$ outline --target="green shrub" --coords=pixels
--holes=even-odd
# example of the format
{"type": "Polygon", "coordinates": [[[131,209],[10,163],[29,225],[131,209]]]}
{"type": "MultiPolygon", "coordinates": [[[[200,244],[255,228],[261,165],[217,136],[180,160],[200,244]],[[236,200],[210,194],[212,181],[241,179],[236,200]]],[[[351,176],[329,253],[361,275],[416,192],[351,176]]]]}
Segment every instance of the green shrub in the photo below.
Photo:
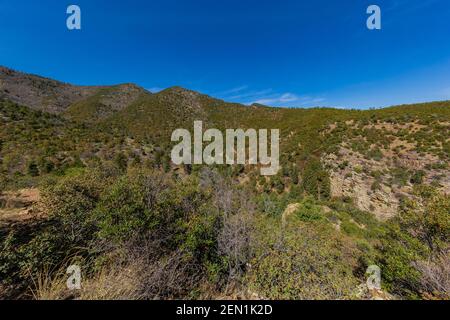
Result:
{"type": "Polygon", "coordinates": [[[273,242],[279,241],[279,233],[276,228],[277,224],[272,221],[267,221],[263,223],[274,224],[272,226],[261,227],[267,229],[261,234],[263,243],[260,248],[260,252],[251,263],[253,267],[248,274],[248,281],[251,288],[267,299],[345,299],[352,298],[358,284],[358,280],[354,277],[350,266],[353,262],[347,260],[340,247],[342,244],[339,238],[334,237],[332,229],[318,227],[314,228],[293,222],[287,228],[284,233],[283,243],[272,246],[273,242]]]}
{"type": "Polygon", "coordinates": [[[321,207],[315,204],[314,200],[308,197],[301,202],[300,201],[300,206],[296,212],[296,216],[302,221],[307,222],[321,220],[323,215],[321,207]]]}
{"type": "Polygon", "coordinates": [[[39,169],[37,165],[34,161],[33,161],[29,163],[28,168],[28,174],[33,177],[35,177],[39,175],[39,169]]]}
{"type": "Polygon", "coordinates": [[[146,207],[144,190],[141,185],[127,177],[122,177],[109,188],[101,198],[94,214],[96,221],[98,221],[99,235],[102,238],[112,240],[116,242],[122,242],[133,237],[134,235],[139,234],[144,230],[153,226],[157,221],[153,219],[152,214],[146,207]]]}
{"type": "Polygon", "coordinates": [[[419,170],[414,172],[410,179],[410,182],[413,184],[422,184],[425,176],[425,172],[423,170],[419,170]]]}
{"type": "Polygon", "coordinates": [[[386,281],[387,288],[398,294],[406,297],[415,298],[419,297],[423,292],[427,292],[427,287],[420,286],[423,275],[415,266],[417,261],[432,259],[448,249],[450,229],[450,197],[441,194],[429,186],[418,186],[414,189],[419,200],[405,200],[400,207],[400,215],[392,221],[389,231],[382,239],[380,262],[383,266],[383,276],[386,281]]]}
{"type": "Polygon", "coordinates": [[[386,238],[382,239],[381,254],[379,258],[379,262],[382,269],[383,282],[387,290],[405,297],[414,298],[418,296],[417,292],[420,275],[416,269],[412,266],[412,262],[421,258],[425,252],[425,247],[416,239],[406,234],[394,226],[389,232],[386,238]]]}
{"type": "Polygon", "coordinates": [[[44,186],[42,194],[43,202],[50,218],[56,221],[61,234],[68,241],[77,244],[85,243],[93,238],[93,234],[96,229],[96,222],[93,216],[93,212],[99,201],[102,192],[106,186],[107,180],[99,174],[95,172],[88,172],[78,171],[73,175],[69,175],[53,185],[44,186]]]}
{"type": "Polygon", "coordinates": [[[323,169],[321,162],[317,159],[311,159],[306,165],[304,169],[303,174],[302,186],[305,191],[319,200],[329,199],[330,195],[330,179],[327,171],[323,169]]]}

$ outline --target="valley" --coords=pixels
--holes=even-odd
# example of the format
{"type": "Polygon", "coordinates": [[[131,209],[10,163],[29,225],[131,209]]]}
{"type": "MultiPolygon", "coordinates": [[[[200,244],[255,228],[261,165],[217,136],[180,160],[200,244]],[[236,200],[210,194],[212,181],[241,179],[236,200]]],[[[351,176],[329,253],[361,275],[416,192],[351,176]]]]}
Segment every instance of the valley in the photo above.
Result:
{"type": "Polygon", "coordinates": [[[155,299],[239,297],[265,299],[367,299],[383,297],[387,299],[448,299],[450,292],[448,277],[450,220],[450,100],[369,110],[347,110],[328,108],[295,109],[231,103],[180,87],[172,87],[153,94],[134,84],[107,86],[76,86],[0,67],[0,291],[0,296],[30,299],[155,299]],[[193,135],[194,121],[202,121],[203,129],[280,129],[280,170],[273,176],[261,175],[260,166],[246,162],[234,165],[172,163],[171,152],[176,143],[171,139],[174,129],[185,128],[193,135]],[[73,293],[64,288],[65,269],[72,264],[81,265],[87,280],[81,291],[73,293]],[[357,290],[366,280],[365,270],[371,265],[381,266],[382,290],[375,292],[357,290]]]}

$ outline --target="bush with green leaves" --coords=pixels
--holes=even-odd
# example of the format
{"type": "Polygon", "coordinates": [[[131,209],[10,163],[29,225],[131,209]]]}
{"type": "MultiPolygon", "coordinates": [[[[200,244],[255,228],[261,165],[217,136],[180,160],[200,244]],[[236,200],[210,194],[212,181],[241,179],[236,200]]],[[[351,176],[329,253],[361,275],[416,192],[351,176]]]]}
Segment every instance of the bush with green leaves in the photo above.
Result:
{"type": "Polygon", "coordinates": [[[17,230],[13,228],[2,241],[3,250],[0,255],[0,274],[2,281],[22,283],[29,286],[29,281],[45,270],[57,271],[65,264],[74,259],[88,259],[95,251],[92,247],[92,243],[95,239],[96,225],[92,213],[97,204],[101,193],[106,186],[104,177],[95,172],[87,172],[62,178],[58,181],[50,180],[42,189],[42,205],[45,209],[48,216],[44,219],[21,228],[17,230]]]}
{"type": "Polygon", "coordinates": [[[302,221],[308,222],[315,221],[319,220],[323,218],[323,213],[321,207],[315,203],[315,201],[309,196],[310,197],[305,197],[300,203],[300,205],[296,212],[297,217],[302,221]]]}
{"type": "Polygon", "coordinates": [[[328,172],[324,169],[319,159],[311,158],[307,163],[304,169],[302,177],[302,186],[305,192],[313,196],[319,200],[324,200],[329,198],[331,193],[330,188],[330,180],[328,172]]]}
{"type": "Polygon", "coordinates": [[[54,184],[49,184],[44,187],[42,193],[42,200],[50,219],[56,222],[60,231],[69,241],[76,243],[86,243],[87,239],[92,239],[94,233],[96,229],[96,222],[93,213],[100,199],[101,194],[107,186],[108,179],[96,171],[89,171],[85,172],[81,171],[63,178],[54,184]]]}
{"type": "Polygon", "coordinates": [[[248,285],[264,299],[347,299],[354,298],[359,281],[353,274],[352,265],[357,263],[348,257],[357,256],[352,247],[329,226],[325,224],[318,224],[313,227],[295,217],[289,220],[281,238],[279,222],[273,218],[262,222],[258,227],[262,231],[257,245],[255,258],[250,262],[251,268],[247,275],[248,285]],[[348,250],[347,255],[342,249],[342,245],[348,250]]]}
{"type": "Polygon", "coordinates": [[[393,220],[386,236],[382,238],[380,262],[383,266],[383,276],[386,281],[386,287],[393,292],[403,296],[416,298],[427,292],[427,288],[420,285],[423,275],[417,267],[417,262],[433,260],[447,251],[450,246],[450,197],[440,193],[428,186],[416,186],[415,191],[417,199],[404,200],[400,209],[400,215],[393,220]]]}
{"type": "Polygon", "coordinates": [[[153,213],[147,208],[144,190],[141,185],[135,181],[131,181],[126,175],[114,183],[105,193],[101,198],[93,216],[99,225],[99,237],[115,241],[121,242],[140,233],[144,230],[149,229],[158,222],[152,216],[153,213]]]}
{"type": "Polygon", "coordinates": [[[199,188],[198,178],[193,176],[177,182],[169,181],[169,177],[157,172],[145,171],[135,171],[121,177],[108,177],[95,171],[87,170],[56,180],[49,180],[43,188],[42,197],[42,204],[49,216],[36,228],[30,228],[26,235],[21,235],[11,232],[2,239],[2,251],[0,255],[0,274],[2,281],[29,285],[29,279],[33,279],[46,270],[58,271],[66,264],[76,258],[81,259],[85,269],[92,270],[96,260],[100,263],[117,249],[127,256],[129,242],[144,243],[151,241],[154,259],[164,259],[165,256],[174,254],[185,263],[192,266],[196,273],[191,275],[193,279],[205,273],[207,269],[226,270],[225,257],[221,257],[218,251],[218,238],[222,225],[220,210],[214,207],[210,191],[199,188]]]}

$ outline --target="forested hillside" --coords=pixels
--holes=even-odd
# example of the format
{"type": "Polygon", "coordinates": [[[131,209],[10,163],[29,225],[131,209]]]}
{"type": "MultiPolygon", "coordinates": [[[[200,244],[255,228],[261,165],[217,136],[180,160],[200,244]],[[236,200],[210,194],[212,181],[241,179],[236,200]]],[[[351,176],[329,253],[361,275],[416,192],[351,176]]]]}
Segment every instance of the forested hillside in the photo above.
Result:
{"type": "Polygon", "coordinates": [[[450,295],[450,167],[450,101],[435,102],[362,111],[327,108],[292,109],[228,103],[178,86],[153,94],[133,84],[79,87],[0,67],[0,298],[166,299],[171,298],[331,299],[397,298],[402,299],[448,299],[450,295]],[[280,129],[280,172],[274,176],[261,176],[257,167],[248,165],[220,166],[192,165],[176,166],[170,161],[171,133],[178,128],[193,129],[194,120],[202,120],[205,128],[280,129]],[[66,267],[74,264],[81,265],[84,280],[82,290],[70,291],[65,287],[66,267]],[[361,289],[369,264],[381,267],[382,289],[374,292],[361,289]]]}

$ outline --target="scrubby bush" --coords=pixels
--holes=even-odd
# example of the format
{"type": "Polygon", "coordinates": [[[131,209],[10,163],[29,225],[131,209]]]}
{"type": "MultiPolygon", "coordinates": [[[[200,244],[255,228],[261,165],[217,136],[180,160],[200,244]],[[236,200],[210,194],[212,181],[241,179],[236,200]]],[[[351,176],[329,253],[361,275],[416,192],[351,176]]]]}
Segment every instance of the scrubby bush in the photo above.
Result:
{"type": "Polygon", "coordinates": [[[280,244],[280,234],[277,228],[278,224],[272,220],[264,222],[264,226],[258,226],[266,230],[262,234],[264,238],[260,240],[259,248],[257,256],[251,263],[251,269],[248,275],[249,284],[251,289],[259,293],[262,298],[273,299],[344,299],[352,298],[358,285],[358,281],[352,274],[351,262],[344,255],[341,249],[342,244],[340,239],[334,236],[332,229],[311,228],[299,222],[291,221],[284,233],[283,240],[280,244]],[[273,224],[269,226],[265,223],[273,224]]]}
{"type": "Polygon", "coordinates": [[[32,162],[30,162],[28,166],[28,170],[27,172],[30,176],[35,177],[39,175],[39,169],[37,165],[33,160],[32,162]]]}
{"type": "Polygon", "coordinates": [[[96,226],[92,216],[92,211],[96,206],[106,182],[96,173],[91,172],[63,178],[56,183],[45,186],[42,192],[42,205],[48,216],[37,223],[31,224],[19,232],[12,230],[2,243],[3,249],[0,255],[0,274],[1,280],[13,283],[20,283],[25,286],[31,285],[30,281],[39,273],[46,269],[55,271],[74,259],[88,259],[93,253],[91,244],[95,237],[96,226]]]}
{"type": "Polygon", "coordinates": [[[427,298],[450,299],[450,252],[442,252],[426,260],[420,260],[415,262],[414,265],[415,268],[420,274],[419,282],[426,299],[427,298]]]}
{"type": "Polygon", "coordinates": [[[43,188],[42,195],[43,204],[49,216],[49,218],[56,222],[60,231],[68,241],[75,243],[80,243],[92,238],[96,222],[93,215],[93,211],[96,207],[103,191],[107,186],[107,178],[96,172],[82,172],[82,171],[72,176],[68,176],[62,179],[54,185],[48,185],[43,188]]]}
{"type": "Polygon", "coordinates": [[[422,184],[425,176],[425,172],[422,170],[416,170],[412,175],[410,179],[410,182],[413,184],[422,184]]]}
{"type": "MultiPolygon", "coordinates": [[[[253,256],[251,242],[253,230],[253,205],[244,192],[216,173],[208,170],[175,180],[162,172],[143,169],[129,170],[127,174],[120,176],[102,174],[95,170],[82,169],[76,173],[63,177],[58,180],[49,179],[43,188],[42,204],[49,216],[43,221],[43,225],[30,231],[25,238],[12,233],[3,241],[0,256],[0,274],[11,283],[31,285],[29,279],[40,278],[45,269],[46,278],[56,281],[61,270],[75,260],[82,265],[86,279],[101,279],[99,272],[109,273],[127,266],[135,271],[133,283],[135,287],[127,293],[132,297],[151,299],[158,297],[173,298],[188,297],[201,283],[209,283],[212,288],[221,288],[230,282],[238,281],[245,273],[248,260],[253,256]]],[[[42,295],[49,296],[52,288],[40,288],[42,295]]],[[[95,295],[91,292],[79,294],[95,295]]]]}
{"type": "MultiPolygon", "coordinates": [[[[435,270],[447,270],[431,264],[441,261],[443,255],[445,256],[449,247],[450,223],[450,198],[437,192],[432,187],[420,186],[415,189],[419,200],[405,200],[400,209],[400,216],[395,218],[386,237],[383,236],[380,260],[383,266],[383,274],[389,289],[398,294],[408,297],[419,297],[425,293],[430,294],[437,294],[429,288],[435,288],[430,282],[430,271],[435,270]],[[430,265],[426,261],[433,261],[430,265]]],[[[435,276],[443,277],[436,274],[435,276]]]]}
{"type": "Polygon", "coordinates": [[[321,207],[316,204],[315,203],[310,197],[307,197],[301,201],[300,204],[299,208],[296,210],[296,214],[299,219],[306,222],[320,220],[323,216],[322,210],[321,207]]]}
{"type": "Polygon", "coordinates": [[[324,170],[320,160],[316,159],[310,159],[304,169],[302,177],[302,186],[305,191],[319,200],[324,199],[328,199],[330,196],[330,180],[328,172],[324,170]]]}
{"type": "Polygon", "coordinates": [[[151,227],[151,223],[155,223],[152,218],[152,213],[147,208],[145,202],[145,196],[143,188],[135,181],[131,181],[127,176],[121,178],[110,187],[101,198],[94,215],[99,227],[99,236],[106,239],[119,242],[126,240],[136,234],[140,234],[144,230],[151,227]]]}

